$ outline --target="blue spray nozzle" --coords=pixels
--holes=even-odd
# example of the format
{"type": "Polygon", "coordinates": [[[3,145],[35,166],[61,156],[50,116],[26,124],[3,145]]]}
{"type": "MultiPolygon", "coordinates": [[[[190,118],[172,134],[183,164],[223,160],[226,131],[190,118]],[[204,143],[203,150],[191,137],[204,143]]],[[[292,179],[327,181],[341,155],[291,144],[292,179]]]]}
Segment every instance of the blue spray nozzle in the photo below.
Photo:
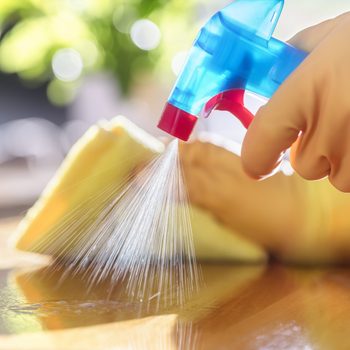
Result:
{"type": "Polygon", "coordinates": [[[224,109],[230,111],[248,127],[249,112],[243,105],[242,91],[246,90],[265,97],[269,99],[287,77],[293,72],[306,57],[307,53],[272,37],[284,5],[284,0],[237,0],[232,3],[214,15],[200,31],[191,50],[186,63],[174,87],[162,116],[159,127],[174,136],[184,140],[188,140],[198,116],[207,115],[214,109],[224,109]],[[180,125],[186,125],[185,130],[180,125]]]}

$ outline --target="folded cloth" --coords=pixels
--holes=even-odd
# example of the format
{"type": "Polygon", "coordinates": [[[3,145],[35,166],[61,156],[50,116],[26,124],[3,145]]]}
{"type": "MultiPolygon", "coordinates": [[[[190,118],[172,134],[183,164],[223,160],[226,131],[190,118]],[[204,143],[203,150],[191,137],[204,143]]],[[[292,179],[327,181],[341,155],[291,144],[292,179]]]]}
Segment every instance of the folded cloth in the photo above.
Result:
{"type": "MultiPolygon", "coordinates": [[[[13,243],[17,249],[55,256],[59,258],[74,259],[79,253],[79,244],[74,243],[81,240],[83,236],[91,232],[91,228],[102,211],[110,202],[130,176],[137,171],[152,158],[160,154],[164,149],[164,144],[139,128],[123,117],[117,117],[110,121],[105,121],[91,127],[81,139],[75,144],[58,170],[37,201],[22,220],[13,238],[13,243]]],[[[195,246],[197,257],[204,260],[224,260],[253,263],[266,261],[267,254],[261,246],[243,235],[212,214],[205,206],[198,205],[194,202],[192,206],[192,222],[195,246]]],[[[186,161],[186,170],[191,169],[191,164],[186,161]]]]}

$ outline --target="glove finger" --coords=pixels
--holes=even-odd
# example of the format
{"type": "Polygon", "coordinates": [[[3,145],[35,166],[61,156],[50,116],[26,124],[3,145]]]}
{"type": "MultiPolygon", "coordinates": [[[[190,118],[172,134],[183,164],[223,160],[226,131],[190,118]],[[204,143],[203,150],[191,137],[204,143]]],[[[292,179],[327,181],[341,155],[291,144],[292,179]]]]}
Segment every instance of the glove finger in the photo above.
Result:
{"type": "MultiPolygon", "coordinates": [[[[245,172],[251,177],[257,179],[261,179],[273,172],[276,167],[280,164],[284,151],[288,149],[297,138],[299,133],[298,129],[281,123],[272,125],[269,120],[272,113],[265,111],[260,112],[256,117],[253,123],[249,129],[243,143],[242,152],[242,162],[245,172]]],[[[274,118],[278,118],[275,113],[274,118]]],[[[279,118],[283,119],[282,115],[279,118]]]]}
{"type": "Polygon", "coordinates": [[[243,142],[241,158],[243,163],[243,167],[247,174],[256,179],[260,179],[271,174],[278,165],[284,152],[296,141],[300,132],[306,129],[306,125],[310,115],[313,115],[315,111],[315,102],[317,99],[315,85],[318,81],[314,61],[312,53],[280,87],[266,105],[259,110],[247,132],[246,136],[243,142]]]}
{"type": "Polygon", "coordinates": [[[260,179],[272,173],[279,164],[284,152],[297,140],[299,133],[302,128],[301,122],[297,121],[299,111],[284,100],[289,97],[289,91],[281,91],[278,95],[265,106],[260,109],[257,114],[248,130],[242,146],[242,150],[241,157],[244,170],[249,176],[256,179],[260,179]]]}

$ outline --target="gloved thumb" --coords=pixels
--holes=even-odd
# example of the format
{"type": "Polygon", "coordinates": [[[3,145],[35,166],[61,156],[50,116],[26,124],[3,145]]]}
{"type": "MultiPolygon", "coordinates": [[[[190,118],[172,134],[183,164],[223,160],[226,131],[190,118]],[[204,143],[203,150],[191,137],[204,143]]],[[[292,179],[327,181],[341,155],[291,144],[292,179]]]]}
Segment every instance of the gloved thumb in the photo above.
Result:
{"type": "Polygon", "coordinates": [[[258,112],[248,130],[243,142],[241,156],[243,167],[246,173],[251,177],[257,179],[261,179],[272,173],[279,164],[285,151],[297,140],[300,130],[304,129],[303,119],[299,110],[299,102],[303,97],[303,87],[299,87],[298,76],[293,75],[293,79],[288,79],[275,94],[268,104],[262,107],[258,112]]]}

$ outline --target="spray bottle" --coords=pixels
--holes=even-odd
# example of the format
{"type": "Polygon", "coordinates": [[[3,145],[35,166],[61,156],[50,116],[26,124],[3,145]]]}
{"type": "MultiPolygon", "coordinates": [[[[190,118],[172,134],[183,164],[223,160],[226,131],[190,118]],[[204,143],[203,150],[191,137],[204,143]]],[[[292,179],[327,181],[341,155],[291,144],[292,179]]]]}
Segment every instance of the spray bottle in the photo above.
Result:
{"type": "Polygon", "coordinates": [[[254,116],[244,105],[244,92],[249,91],[269,99],[278,88],[306,57],[307,53],[272,37],[284,5],[284,0],[236,0],[213,16],[201,30],[197,37],[165,107],[158,127],[173,136],[185,141],[189,138],[199,117],[207,117],[214,109],[229,111],[241,121],[244,126],[248,128],[254,116]]]}

